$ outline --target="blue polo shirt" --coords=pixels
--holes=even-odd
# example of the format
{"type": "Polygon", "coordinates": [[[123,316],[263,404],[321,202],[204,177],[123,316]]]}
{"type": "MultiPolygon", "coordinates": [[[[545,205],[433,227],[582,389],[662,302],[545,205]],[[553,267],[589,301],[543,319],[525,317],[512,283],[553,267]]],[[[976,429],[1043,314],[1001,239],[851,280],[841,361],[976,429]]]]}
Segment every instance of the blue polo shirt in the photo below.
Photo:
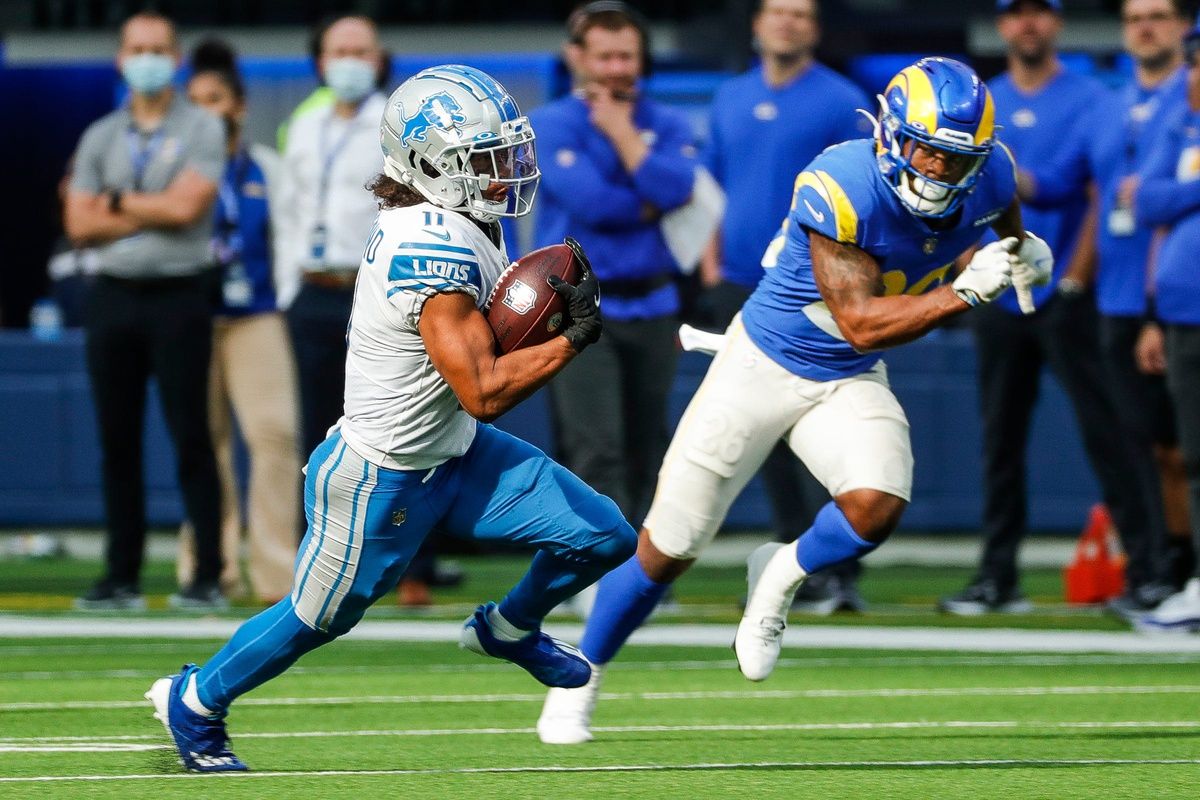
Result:
{"type": "MultiPolygon", "coordinates": [[[[1053,160],[1062,147],[1065,136],[1088,117],[1091,109],[1106,91],[1102,84],[1092,78],[1063,69],[1042,87],[1029,94],[1017,88],[1008,72],[988,83],[996,105],[996,121],[1003,139],[1020,167],[1027,169],[1053,160]]],[[[1087,210],[1088,198],[1083,190],[1052,203],[1027,203],[1022,205],[1023,226],[1046,241],[1055,257],[1054,275],[1050,285],[1034,289],[1035,304],[1041,306],[1052,294],[1076,247],[1080,226],[1087,210]]],[[[994,302],[997,306],[1013,314],[1021,314],[1015,291],[1009,290],[994,302]]],[[[987,240],[996,239],[993,233],[987,240]]]]}
{"type": "Polygon", "coordinates": [[[1146,88],[1133,80],[1116,91],[1100,97],[1086,120],[1075,126],[1057,159],[1040,167],[1029,165],[1037,183],[1037,201],[1052,204],[1083,192],[1088,181],[1095,181],[1099,196],[1096,291],[1097,305],[1102,315],[1118,317],[1141,317],[1145,311],[1146,268],[1154,227],[1135,218],[1134,230],[1127,232],[1112,227],[1113,213],[1117,208],[1117,193],[1123,178],[1141,171],[1146,162],[1153,136],[1161,127],[1164,114],[1182,103],[1186,92],[1186,68],[1182,68],[1157,86],[1146,88]]]}
{"type": "Polygon", "coordinates": [[[272,270],[270,217],[266,182],[262,169],[245,149],[227,161],[214,208],[213,249],[222,271],[226,290],[218,313],[227,316],[242,316],[276,310],[277,306],[272,270]]]}
{"type": "Polygon", "coordinates": [[[1183,103],[1167,114],[1150,150],[1145,166],[1139,174],[1141,179],[1135,202],[1136,214],[1148,226],[1169,226],[1156,260],[1155,289],[1157,317],[1164,322],[1187,325],[1200,325],[1200,114],[1183,103]]]}
{"type": "Polygon", "coordinates": [[[822,64],[814,63],[788,83],[778,87],[769,86],[761,66],[723,83],[716,93],[711,107],[710,140],[705,156],[709,169],[727,193],[727,204],[721,231],[721,272],[726,280],[753,289],[763,276],[762,255],[779,228],[792,200],[794,177],[825,148],[847,140],[871,135],[871,123],[855,110],[871,108],[866,95],[850,81],[822,64]]]}
{"type": "Polygon", "coordinates": [[[652,283],[676,272],[676,265],[658,225],[657,216],[686,204],[690,197],[698,163],[694,134],[684,114],[641,97],[635,104],[633,121],[651,151],[635,172],[627,173],[611,141],[590,122],[588,106],[579,98],[568,96],[535,110],[529,117],[537,137],[538,159],[542,175],[535,227],[535,248],[560,243],[567,234],[580,241],[600,281],[605,318],[622,320],[654,318],[676,313],[681,305],[676,287],[670,280],[640,296],[626,297],[603,293],[606,279],[613,285],[627,281],[652,283]]]}

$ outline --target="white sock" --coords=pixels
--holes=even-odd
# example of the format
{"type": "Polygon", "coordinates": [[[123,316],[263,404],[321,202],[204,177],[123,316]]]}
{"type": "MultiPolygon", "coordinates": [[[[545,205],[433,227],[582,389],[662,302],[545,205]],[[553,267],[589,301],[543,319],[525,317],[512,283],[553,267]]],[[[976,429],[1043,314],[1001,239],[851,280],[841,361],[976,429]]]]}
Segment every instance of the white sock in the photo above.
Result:
{"type": "Polygon", "coordinates": [[[796,541],[778,549],[767,564],[759,579],[752,596],[748,600],[744,616],[753,618],[774,617],[786,619],[787,613],[796,591],[808,574],[800,567],[796,557],[796,541]]]}
{"type": "Polygon", "coordinates": [[[189,678],[182,698],[185,705],[194,712],[210,719],[218,716],[217,714],[206,707],[200,702],[196,685],[196,677],[194,673],[189,678]]]}
{"type": "Polygon", "coordinates": [[[494,607],[487,612],[488,619],[493,635],[502,641],[513,642],[518,641],[530,635],[531,631],[518,628],[500,614],[498,607],[494,607]]]}

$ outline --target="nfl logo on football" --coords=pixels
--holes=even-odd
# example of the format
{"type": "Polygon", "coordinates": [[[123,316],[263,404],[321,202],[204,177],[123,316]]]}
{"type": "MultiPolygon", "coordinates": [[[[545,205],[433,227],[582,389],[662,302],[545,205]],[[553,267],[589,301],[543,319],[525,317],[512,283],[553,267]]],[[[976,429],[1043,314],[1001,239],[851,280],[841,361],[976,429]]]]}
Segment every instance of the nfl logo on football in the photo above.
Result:
{"type": "Polygon", "coordinates": [[[533,288],[517,279],[507,290],[502,302],[519,315],[523,315],[533,308],[537,299],[537,293],[533,288]]]}

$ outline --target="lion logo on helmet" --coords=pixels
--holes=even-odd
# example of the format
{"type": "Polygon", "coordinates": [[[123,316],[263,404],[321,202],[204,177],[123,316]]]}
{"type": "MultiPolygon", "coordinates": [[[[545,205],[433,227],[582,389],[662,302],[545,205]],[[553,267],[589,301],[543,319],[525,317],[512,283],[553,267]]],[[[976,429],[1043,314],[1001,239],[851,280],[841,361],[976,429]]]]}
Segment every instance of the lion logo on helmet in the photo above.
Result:
{"type": "MultiPolygon", "coordinates": [[[[434,128],[445,131],[450,130],[467,121],[457,100],[447,92],[439,92],[426,99],[413,117],[404,119],[404,129],[400,137],[402,142],[425,142],[429,129],[434,128]]],[[[399,110],[403,119],[403,109],[399,110]]]]}

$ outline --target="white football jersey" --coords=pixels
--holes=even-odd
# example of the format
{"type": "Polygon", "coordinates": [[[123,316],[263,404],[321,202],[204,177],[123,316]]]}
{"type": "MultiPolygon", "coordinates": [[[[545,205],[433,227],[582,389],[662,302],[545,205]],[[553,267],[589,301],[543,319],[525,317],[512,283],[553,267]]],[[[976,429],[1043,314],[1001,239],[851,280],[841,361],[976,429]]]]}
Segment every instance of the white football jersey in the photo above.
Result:
{"type": "Polygon", "coordinates": [[[432,364],[417,326],[426,299],[444,291],[470,294],[481,309],[508,263],[503,240],[497,248],[479,226],[462,214],[426,204],[380,211],[359,267],[350,323],[348,327],[344,414],[339,424],[344,441],[367,461],[389,469],[428,469],[465,453],[474,438],[477,422],[462,409],[454,393],[432,364]]]}

